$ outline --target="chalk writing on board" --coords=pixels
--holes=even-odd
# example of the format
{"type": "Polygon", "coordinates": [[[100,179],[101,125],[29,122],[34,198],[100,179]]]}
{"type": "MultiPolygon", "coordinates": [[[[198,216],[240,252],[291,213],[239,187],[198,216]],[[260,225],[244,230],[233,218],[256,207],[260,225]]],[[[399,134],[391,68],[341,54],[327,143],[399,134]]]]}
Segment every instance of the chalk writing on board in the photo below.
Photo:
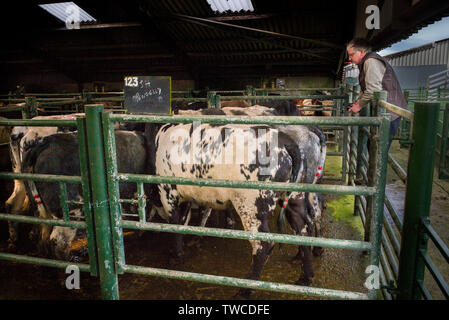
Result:
{"type": "Polygon", "coordinates": [[[166,76],[126,76],[124,79],[124,97],[125,95],[124,105],[128,113],[133,114],[140,114],[144,113],[153,114],[170,114],[171,94],[171,78],[166,76]]]}
{"type": "Polygon", "coordinates": [[[164,100],[163,99],[161,95],[162,89],[160,88],[154,88],[142,94],[138,92],[134,95],[132,96],[132,100],[136,102],[140,102],[146,98],[155,95],[159,95],[158,100],[160,101],[164,100]]]}

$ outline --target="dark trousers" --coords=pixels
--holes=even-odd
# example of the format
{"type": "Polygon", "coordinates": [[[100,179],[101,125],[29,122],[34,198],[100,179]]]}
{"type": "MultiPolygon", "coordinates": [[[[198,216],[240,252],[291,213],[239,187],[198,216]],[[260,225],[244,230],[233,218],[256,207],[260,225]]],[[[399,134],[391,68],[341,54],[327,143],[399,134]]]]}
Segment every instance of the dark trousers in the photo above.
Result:
{"type": "Polygon", "coordinates": [[[397,130],[399,126],[401,121],[401,117],[398,118],[394,120],[395,121],[390,122],[390,128],[389,141],[388,150],[389,150],[394,136],[395,136],[397,130]]]}

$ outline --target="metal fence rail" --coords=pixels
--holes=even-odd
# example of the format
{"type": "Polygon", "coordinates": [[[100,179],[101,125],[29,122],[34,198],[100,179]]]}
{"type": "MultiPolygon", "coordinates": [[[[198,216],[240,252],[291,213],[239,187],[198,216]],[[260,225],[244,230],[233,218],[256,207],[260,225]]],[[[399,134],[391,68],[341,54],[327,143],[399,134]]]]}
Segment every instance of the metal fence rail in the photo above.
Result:
{"type": "MultiPolygon", "coordinates": [[[[344,194],[363,194],[371,197],[376,204],[376,220],[371,243],[366,242],[329,239],[323,239],[275,234],[258,233],[230,230],[149,223],[143,221],[135,222],[121,221],[119,210],[113,212],[113,236],[115,244],[121,242],[120,230],[117,226],[143,230],[149,230],[246,239],[309,245],[313,243],[333,248],[337,247],[349,249],[369,251],[371,256],[371,263],[378,264],[380,246],[379,237],[380,232],[377,214],[382,214],[378,203],[383,203],[384,184],[385,180],[382,176],[382,168],[386,163],[386,153],[384,161],[378,159],[379,173],[376,177],[374,187],[360,187],[325,185],[316,185],[242,181],[228,181],[208,179],[193,179],[123,174],[118,173],[113,161],[114,155],[107,152],[106,159],[109,175],[112,179],[112,183],[123,181],[139,183],[156,183],[185,184],[210,187],[267,189],[285,191],[301,191],[344,194]]],[[[106,140],[104,145],[114,145],[111,122],[115,121],[128,122],[171,123],[190,123],[198,120],[203,123],[220,124],[226,123],[241,124],[266,124],[273,125],[286,124],[293,125],[297,124],[308,125],[366,125],[380,127],[381,140],[387,138],[388,120],[379,117],[367,118],[330,118],[310,117],[304,118],[282,117],[237,117],[215,116],[157,116],[119,115],[104,113],[103,124],[106,140]]],[[[298,294],[308,294],[326,297],[353,298],[376,298],[375,290],[367,296],[359,293],[354,294],[329,292],[321,288],[310,288],[278,284],[278,289],[287,286],[293,290],[283,292],[294,292],[298,294]]],[[[219,284],[238,285],[249,288],[261,288],[261,282],[241,279],[225,278],[208,275],[202,275],[184,274],[185,279],[219,284]]],[[[144,274],[170,277],[179,276],[178,271],[164,271],[162,275],[160,270],[149,268],[127,265],[122,254],[116,252],[115,261],[119,272],[128,272],[132,270],[141,270],[144,274]]],[[[380,158],[384,148],[379,148],[379,153],[374,156],[380,158]]],[[[262,286],[267,290],[273,287],[267,283],[262,286]]],[[[112,148],[105,148],[112,153],[112,148]]]]}
{"type": "MultiPolygon", "coordinates": [[[[448,288],[446,283],[426,252],[427,248],[427,239],[430,233],[438,249],[446,259],[448,249],[431,227],[428,219],[432,186],[436,137],[437,124],[440,107],[440,103],[416,103],[414,113],[400,110],[395,106],[385,102],[386,98],[385,93],[379,93],[374,108],[384,107],[391,111],[396,112],[413,123],[411,127],[413,132],[407,137],[411,137],[410,160],[408,167],[408,176],[391,155],[389,155],[389,163],[393,170],[403,182],[407,184],[404,217],[404,221],[401,219],[387,196],[385,198],[386,218],[383,223],[381,259],[381,272],[382,294],[385,299],[431,299],[431,295],[423,282],[424,274],[424,267],[428,269],[447,299],[448,288]],[[421,185],[420,191],[415,186],[419,184],[421,185]],[[419,229],[419,234],[415,231],[419,229]]],[[[359,131],[359,135],[351,136],[354,146],[359,145],[357,160],[352,160],[353,168],[356,172],[355,177],[369,186],[368,170],[362,167],[369,165],[370,157],[366,145],[371,136],[368,130],[359,131]]],[[[366,231],[370,229],[366,221],[370,214],[372,203],[363,196],[356,196],[354,213],[360,215],[366,231]]],[[[350,179],[350,184],[354,185],[354,181],[350,179]]]]}
{"type": "MultiPolygon", "coordinates": [[[[313,117],[302,118],[284,117],[171,116],[155,116],[121,115],[103,111],[103,106],[86,106],[86,116],[73,120],[1,120],[0,125],[45,126],[77,126],[82,177],[74,177],[13,173],[0,173],[0,179],[15,179],[60,182],[60,192],[64,194],[64,183],[78,183],[82,185],[84,202],[85,221],[72,221],[63,205],[64,216],[59,220],[0,214],[1,220],[86,228],[88,236],[89,265],[80,264],[80,269],[100,276],[103,299],[119,299],[118,274],[133,273],[250,288],[343,299],[377,299],[377,289],[369,290],[368,294],[241,279],[126,265],[123,242],[123,228],[213,236],[218,237],[267,241],[367,251],[370,255],[370,264],[382,267],[380,276],[385,297],[399,298],[416,297],[416,291],[424,292],[427,298],[427,290],[419,279],[423,265],[428,267],[437,279],[441,278],[423,251],[421,235],[412,234],[421,220],[429,211],[429,190],[425,183],[417,183],[415,171],[422,177],[422,168],[426,168],[426,176],[430,174],[433,158],[423,158],[426,148],[432,148],[432,131],[428,130],[438,112],[434,104],[425,103],[416,105],[414,121],[408,180],[412,187],[407,188],[406,217],[403,223],[397,214],[390,213],[397,230],[384,220],[384,203],[392,207],[385,195],[387,156],[386,149],[389,131],[389,122],[381,107],[392,108],[381,94],[377,105],[373,106],[373,117],[335,117],[331,118],[313,117]],[[338,126],[347,127],[343,166],[349,174],[349,186],[296,184],[198,179],[122,174],[118,172],[115,154],[115,139],[113,125],[115,121],[157,123],[191,123],[195,121],[214,124],[250,124],[338,126]],[[143,183],[167,183],[214,187],[246,188],[356,195],[354,211],[361,215],[366,235],[364,241],[325,239],[277,234],[253,233],[242,231],[151,223],[146,221],[143,183]],[[120,203],[128,200],[119,198],[118,185],[120,181],[135,182],[137,186],[139,198],[131,201],[137,204],[139,221],[127,221],[122,219],[120,203]],[[365,186],[355,185],[357,179],[365,180],[365,186]],[[370,149],[365,147],[369,139],[370,149]]],[[[58,267],[66,267],[68,262],[0,253],[0,259],[58,267]]],[[[442,246],[431,226],[425,226],[424,231],[435,241],[447,258],[447,247],[442,246]]],[[[353,101],[349,95],[335,95],[346,102],[353,101]]],[[[443,289],[448,287],[440,283],[443,289]]]]}

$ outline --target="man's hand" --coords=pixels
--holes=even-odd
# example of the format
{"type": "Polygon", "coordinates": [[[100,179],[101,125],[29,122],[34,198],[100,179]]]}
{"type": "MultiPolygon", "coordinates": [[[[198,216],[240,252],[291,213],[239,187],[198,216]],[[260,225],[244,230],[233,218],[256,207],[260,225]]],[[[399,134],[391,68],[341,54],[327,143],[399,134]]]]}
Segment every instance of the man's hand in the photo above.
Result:
{"type": "Polygon", "coordinates": [[[360,107],[358,100],[357,102],[352,105],[352,106],[348,111],[354,114],[360,113],[358,112],[362,109],[361,106],[360,107]]]}

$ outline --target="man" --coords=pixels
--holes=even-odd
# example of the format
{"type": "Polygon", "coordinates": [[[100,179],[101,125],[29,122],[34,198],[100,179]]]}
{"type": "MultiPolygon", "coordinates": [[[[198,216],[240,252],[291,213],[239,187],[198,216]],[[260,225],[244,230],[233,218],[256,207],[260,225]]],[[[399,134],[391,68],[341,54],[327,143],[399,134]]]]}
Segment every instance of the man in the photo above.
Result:
{"type": "MultiPolygon", "coordinates": [[[[360,72],[359,77],[359,81],[361,89],[361,93],[358,100],[351,107],[349,111],[355,114],[359,113],[362,108],[366,106],[369,102],[374,100],[374,92],[383,90],[388,92],[387,101],[388,102],[408,111],[407,103],[403,95],[401,88],[394,71],[390,64],[383,58],[376,53],[371,51],[370,47],[367,41],[363,39],[357,38],[348,43],[347,50],[349,60],[358,66],[360,72]]],[[[401,119],[397,114],[387,111],[391,115],[390,130],[390,139],[388,149],[390,148],[392,140],[399,126],[401,119]]]]}

